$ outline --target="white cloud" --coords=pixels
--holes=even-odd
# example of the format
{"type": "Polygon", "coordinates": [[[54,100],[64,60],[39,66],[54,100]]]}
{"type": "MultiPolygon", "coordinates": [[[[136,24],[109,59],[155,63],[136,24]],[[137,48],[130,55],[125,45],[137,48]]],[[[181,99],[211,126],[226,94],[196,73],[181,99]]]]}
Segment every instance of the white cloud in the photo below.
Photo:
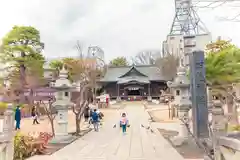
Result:
{"type": "MultiPolygon", "coordinates": [[[[85,49],[90,45],[97,45],[103,48],[107,60],[120,55],[127,56],[132,56],[140,50],[147,49],[160,49],[162,41],[164,40],[169,32],[174,13],[174,2],[167,0],[130,0],[126,1],[120,0],[53,0],[9,0],[1,3],[0,8],[0,17],[1,21],[0,30],[0,37],[4,36],[11,28],[14,25],[32,25],[39,29],[41,33],[42,41],[45,42],[46,48],[44,54],[49,57],[66,56],[73,56],[77,54],[73,47],[76,41],[79,40],[82,42],[85,49]]],[[[212,33],[214,37],[220,35],[224,37],[233,39],[235,43],[240,44],[240,34],[237,33],[240,23],[229,23],[217,21],[215,17],[220,14],[232,14],[233,9],[220,8],[213,10],[206,10],[199,13],[201,18],[212,33]]]]}

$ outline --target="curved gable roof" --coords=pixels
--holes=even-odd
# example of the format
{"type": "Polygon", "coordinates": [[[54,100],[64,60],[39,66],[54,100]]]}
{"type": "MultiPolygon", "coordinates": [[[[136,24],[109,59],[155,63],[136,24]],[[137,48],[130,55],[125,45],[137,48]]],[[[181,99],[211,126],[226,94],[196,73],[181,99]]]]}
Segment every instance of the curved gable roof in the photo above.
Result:
{"type": "Polygon", "coordinates": [[[148,77],[148,76],[142,73],[134,66],[132,66],[127,72],[119,77],[120,78],[122,78],[128,76],[130,74],[132,73],[130,72],[136,72],[139,76],[148,77]]]}
{"type": "MultiPolygon", "coordinates": [[[[167,81],[172,79],[168,79],[166,76],[162,75],[162,74],[159,68],[153,65],[143,65],[139,66],[134,66],[136,69],[138,71],[144,75],[147,76],[150,81],[167,81]]],[[[115,82],[119,80],[121,76],[125,75],[127,72],[131,70],[132,66],[126,66],[122,67],[110,67],[108,68],[106,73],[103,79],[100,80],[100,82],[115,82]]]]}

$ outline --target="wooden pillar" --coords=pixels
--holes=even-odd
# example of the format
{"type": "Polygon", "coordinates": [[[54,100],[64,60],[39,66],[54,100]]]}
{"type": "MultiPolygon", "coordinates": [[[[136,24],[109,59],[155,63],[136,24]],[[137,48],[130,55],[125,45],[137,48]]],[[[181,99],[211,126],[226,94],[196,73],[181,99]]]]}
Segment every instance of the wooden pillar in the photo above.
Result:
{"type": "Polygon", "coordinates": [[[147,101],[150,102],[152,101],[151,93],[150,84],[149,82],[148,87],[148,94],[147,101]]]}
{"type": "Polygon", "coordinates": [[[148,85],[148,96],[152,96],[151,95],[150,91],[151,92],[150,86],[150,82],[148,85]]]}
{"type": "Polygon", "coordinates": [[[117,102],[120,102],[121,100],[121,98],[119,92],[120,88],[118,83],[117,85],[117,102]]]}
{"type": "Polygon", "coordinates": [[[120,96],[119,93],[119,87],[120,89],[119,84],[117,84],[117,96],[119,97],[120,96]]]}

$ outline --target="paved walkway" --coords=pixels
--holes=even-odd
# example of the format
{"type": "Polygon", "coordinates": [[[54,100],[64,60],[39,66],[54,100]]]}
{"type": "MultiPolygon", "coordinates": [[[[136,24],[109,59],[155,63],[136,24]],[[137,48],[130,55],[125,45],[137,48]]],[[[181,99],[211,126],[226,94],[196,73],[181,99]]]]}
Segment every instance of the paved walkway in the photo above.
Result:
{"type": "Polygon", "coordinates": [[[143,127],[140,125],[142,124],[147,127],[148,125],[148,116],[141,105],[127,105],[127,107],[123,110],[127,112],[131,126],[128,130],[126,135],[123,135],[120,131],[119,127],[113,128],[114,123],[118,123],[120,114],[123,111],[116,111],[113,116],[108,118],[99,132],[92,132],[83,137],[50,156],[41,156],[30,158],[30,160],[38,160],[42,159],[47,160],[72,160],[76,159],[87,160],[184,160],[171,145],[159,134],[143,127]]]}

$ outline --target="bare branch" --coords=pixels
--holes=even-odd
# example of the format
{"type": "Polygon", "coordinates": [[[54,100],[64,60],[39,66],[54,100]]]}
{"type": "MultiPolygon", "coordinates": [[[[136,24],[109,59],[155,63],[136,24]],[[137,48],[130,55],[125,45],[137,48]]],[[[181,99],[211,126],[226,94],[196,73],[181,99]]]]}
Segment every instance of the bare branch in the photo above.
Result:
{"type": "MultiPolygon", "coordinates": [[[[198,2],[198,4],[204,4],[209,3],[206,5],[198,6],[194,6],[197,8],[202,9],[211,9],[211,10],[221,7],[229,7],[233,9],[235,8],[239,8],[240,6],[236,4],[239,4],[240,0],[198,0],[194,2],[198,2]],[[231,4],[233,5],[230,5],[231,4]]],[[[222,21],[239,22],[240,22],[240,20],[238,18],[240,15],[240,13],[238,13],[232,17],[216,17],[217,20],[222,21]]]]}
{"type": "Polygon", "coordinates": [[[83,58],[84,56],[81,44],[79,40],[78,40],[75,46],[76,50],[77,49],[79,56],[79,58],[83,58]]]}
{"type": "Polygon", "coordinates": [[[148,51],[144,51],[140,52],[133,58],[132,59],[133,64],[140,65],[151,65],[155,64],[156,59],[161,56],[160,51],[156,51],[150,50],[148,51]]]}

